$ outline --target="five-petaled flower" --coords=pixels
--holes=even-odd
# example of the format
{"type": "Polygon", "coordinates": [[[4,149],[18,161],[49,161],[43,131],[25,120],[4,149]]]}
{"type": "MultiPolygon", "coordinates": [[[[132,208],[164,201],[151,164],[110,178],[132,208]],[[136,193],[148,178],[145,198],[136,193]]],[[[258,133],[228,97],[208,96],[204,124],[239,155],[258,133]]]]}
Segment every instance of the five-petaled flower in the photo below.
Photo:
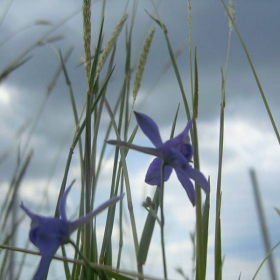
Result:
{"type": "Polygon", "coordinates": [[[31,228],[29,234],[29,239],[40,251],[41,256],[41,260],[37,270],[33,278],[31,279],[38,280],[43,280],[47,274],[51,261],[53,257],[60,245],[68,243],[70,240],[70,235],[80,226],[91,221],[96,215],[108,207],[114,204],[124,197],[123,195],[114,197],[108,200],[93,211],[82,217],[76,220],[72,221],[68,221],[66,214],[66,199],[69,192],[74,182],[74,181],[62,195],[59,204],[59,211],[60,217],[46,217],[36,214],[32,212],[21,203],[20,206],[31,219],[31,228]]]}
{"type": "Polygon", "coordinates": [[[159,185],[161,182],[161,176],[162,166],[164,169],[164,181],[168,180],[173,169],[174,169],[179,180],[187,193],[188,197],[194,206],[196,204],[194,187],[190,179],[194,180],[208,195],[210,188],[209,183],[201,172],[190,165],[194,153],[192,145],[190,143],[190,139],[188,135],[192,124],[192,119],[188,122],[185,128],[178,136],[163,143],[159,131],[157,124],[148,116],[142,113],[134,112],[138,124],[144,133],[150,140],[154,144],[155,148],[142,147],[127,142],[114,140],[107,141],[110,144],[130,148],[142,152],[156,156],[156,157],[152,162],[149,167],[146,175],[145,182],[151,185],[159,185]]]}

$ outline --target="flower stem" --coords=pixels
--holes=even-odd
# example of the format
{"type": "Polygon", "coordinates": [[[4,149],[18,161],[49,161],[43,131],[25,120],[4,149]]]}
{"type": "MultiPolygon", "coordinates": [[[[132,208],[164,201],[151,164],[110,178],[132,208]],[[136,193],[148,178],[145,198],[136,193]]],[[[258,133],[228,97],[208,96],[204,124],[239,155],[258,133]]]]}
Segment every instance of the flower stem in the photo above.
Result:
{"type": "MultiPolygon", "coordinates": [[[[206,269],[203,265],[203,253],[206,254],[207,250],[207,248],[203,248],[202,243],[202,206],[201,191],[200,187],[196,184],[195,186],[196,200],[196,243],[197,241],[196,248],[196,280],[204,280],[205,276],[203,271],[206,269]],[[202,251],[205,250],[204,252],[202,251]]],[[[194,157],[194,167],[198,169],[199,171],[199,164],[198,147],[197,128],[196,124],[196,120],[194,118],[193,123],[194,147],[195,148],[194,157]]]]}
{"type": "Polygon", "coordinates": [[[161,194],[160,206],[161,212],[161,225],[160,223],[161,229],[161,241],[162,253],[163,263],[164,275],[164,279],[168,279],[167,274],[166,256],[165,251],[164,232],[164,226],[165,222],[164,217],[164,180],[164,167],[165,165],[163,161],[161,168],[161,186],[160,184],[161,194]]]}

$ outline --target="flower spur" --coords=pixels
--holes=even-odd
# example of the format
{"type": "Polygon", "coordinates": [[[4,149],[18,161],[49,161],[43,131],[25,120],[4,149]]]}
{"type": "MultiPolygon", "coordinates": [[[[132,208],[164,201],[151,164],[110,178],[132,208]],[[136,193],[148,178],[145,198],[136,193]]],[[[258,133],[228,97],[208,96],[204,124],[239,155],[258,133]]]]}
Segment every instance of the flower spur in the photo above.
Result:
{"type": "Polygon", "coordinates": [[[66,213],[66,200],[67,196],[70,191],[74,181],[72,183],[62,195],[59,204],[59,211],[60,217],[46,217],[36,214],[32,212],[21,202],[20,206],[31,219],[31,228],[29,234],[29,239],[39,250],[42,258],[41,259],[37,270],[32,280],[43,280],[47,274],[49,269],[50,264],[53,257],[60,245],[68,243],[70,240],[70,236],[78,227],[91,221],[95,216],[108,207],[114,204],[123,198],[124,194],[120,196],[116,196],[108,200],[102,204],[96,209],[83,217],[73,221],[68,221],[66,213]]]}
{"type": "Polygon", "coordinates": [[[133,149],[138,151],[156,156],[150,165],[146,173],[145,182],[151,185],[159,185],[161,182],[161,176],[162,164],[164,164],[164,181],[168,180],[174,168],[178,179],[185,190],[193,206],[196,204],[194,187],[190,179],[194,180],[205,192],[207,195],[210,191],[210,187],[208,182],[201,172],[190,165],[194,152],[188,135],[192,124],[192,119],[188,122],[184,130],[174,138],[163,143],[159,131],[157,124],[148,116],[142,113],[134,112],[136,117],[137,122],[141,129],[153,144],[156,148],[143,147],[122,141],[112,140],[106,141],[110,144],[133,149]]]}

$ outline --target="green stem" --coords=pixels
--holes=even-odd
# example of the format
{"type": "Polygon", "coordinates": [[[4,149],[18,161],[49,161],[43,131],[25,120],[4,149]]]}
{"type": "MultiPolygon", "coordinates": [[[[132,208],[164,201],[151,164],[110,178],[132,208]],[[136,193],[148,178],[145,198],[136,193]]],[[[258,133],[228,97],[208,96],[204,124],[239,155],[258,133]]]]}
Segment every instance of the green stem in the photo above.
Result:
{"type": "Polygon", "coordinates": [[[236,32],[244,51],[251,68],[252,71],[258,87],[264,104],[269,117],[276,136],[279,144],[280,144],[280,134],[279,132],[276,124],[271,111],[263,89],[261,84],[254,66],[246,46],[240,33],[236,25],[234,20],[231,15],[224,1],[225,0],[221,0],[228,15],[236,32]]]}
{"type": "MultiPolygon", "coordinates": [[[[203,239],[202,230],[203,232],[202,223],[202,206],[201,191],[200,187],[196,184],[195,186],[196,200],[196,240],[197,244],[196,249],[196,279],[198,280],[202,280],[203,278],[203,269],[204,271],[203,264],[203,239]]],[[[197,131],[196,121],[194,118],[193,123],[194,147],[195,148],[194,157],[194,167],[199,170],[199,167],[198,144],[197,131]]]]}
{"type": "MultiPolygon", "coordinates": [[[[122,166],[123,170],[124,182],[125,180],[126,193],[128,208],[130,217],[132,234],[133,234],[134,247],[136,256],[137,256],[139,246],[138,244],[138,240],[136,222],[133,209],[132,197],[127,167],[126,162],[126,155],[125,151],[121,148],[120,149],[121,158],[120,163],[122,166]]],[[[121,140],[117,125],[115,121],[113,113],[109,104],[107,100],[105,98],[105,105],[109,115],[118,140],[121,140]]]]}
{"type": "Polygon", "coordinates": [[[215,253],[215,279],[220,280],[222,279],[222,251],[221,228],[221,220],[220,216],[221,208],[222,193],[221,189],[222,175],[223,153],[224,133],[224,119],[226,95],[226,84],[228,71],[229,59],[230,55],[231,39],[232,31],[230,27],[228,41],[227,55],[226,58],[225,72],[221,71],[222,77],[222,92],[221,101],[220,120],[220,124],[219,147],[219,156],[218,171],[217,184],[216,199],[216,203],[215,238],[215,245],[214,249],[215,253]]]}
{"type": "Polygon", "coordinates": [[[167,274],[166,256],[165,251],[164,232],[164,226],[165,222],[164,215],[164,167],[165,165],[163,161],[161,168],[161,186],[160,184],[161,190],[161,199],[160,203],[161,215],[161,222],[160,226],[161,230],[161,241],[162,253],[163,263],[164,275],[164,279],[168,279],[167,274]]]}
{"type": "Polygon", "coordinates": [[[255,280],[261,268],[265,262],[269,257],[272,252],[280,245],[280,242],[278,242],[270,251],[263,260],[259,266],[257,270],[252,279],[253,280],[255,280]]]}

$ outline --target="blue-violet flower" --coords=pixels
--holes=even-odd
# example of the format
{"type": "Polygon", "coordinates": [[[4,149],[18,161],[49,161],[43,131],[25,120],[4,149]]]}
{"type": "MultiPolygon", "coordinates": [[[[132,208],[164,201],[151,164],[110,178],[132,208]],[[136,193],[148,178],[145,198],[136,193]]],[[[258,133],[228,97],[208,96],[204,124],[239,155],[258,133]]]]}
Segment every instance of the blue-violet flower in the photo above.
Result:
{"type": "Polygon", "coordinates": [[[73,221],[68,221],[66,214],[66,199],[68,194],[71,189],[73,182],[62,195],[59,204],[59,217],[45,217],[34,213],[27,209],[22,202],[20,206],[31,219],[31,228],[29,234],[29,238],[32,243],[39,249],[41,256],[40,263],[36,272],[32,280],[43,280],[47,274],[49,269],[50,264],[53,257],[60,245],[68,243],[70,240],[70,235],[80,226],[89,222],[99,213],[108,207],[114,204],[124,197],[123,195],[114,197],[108,200],[104,203],[100,205],[97,209],[78,219],[73,221]]]}
{"type": "Polygon", "coordinates": [[[142,113],[134,112],[138,124],[144,133],[150,140],[154,144],[155,148],[142,147],[127,142],[114,140],[107,141],[110,144],[130,148],[138,151],[156,156],[150,165],[146,173],[145,182],[151,185],[159,185],[161,182],[161,176],[162,164],[164,164],[164,172],[163,177],[165,182],[168,180],[173,169],[174,169],[179,180],[186,192],[192,204],[196,204],[194,187],[190,179],[194,180],[208,195],[210,188],[209,183],[201,172],[190,165],[194,151],[192,145],[190,144],[189,131],[192,124],[192,119],[188,122],[184,130],[174,138],[163,143],[159,131],[157,124],[148,116],[142,113]]]}

